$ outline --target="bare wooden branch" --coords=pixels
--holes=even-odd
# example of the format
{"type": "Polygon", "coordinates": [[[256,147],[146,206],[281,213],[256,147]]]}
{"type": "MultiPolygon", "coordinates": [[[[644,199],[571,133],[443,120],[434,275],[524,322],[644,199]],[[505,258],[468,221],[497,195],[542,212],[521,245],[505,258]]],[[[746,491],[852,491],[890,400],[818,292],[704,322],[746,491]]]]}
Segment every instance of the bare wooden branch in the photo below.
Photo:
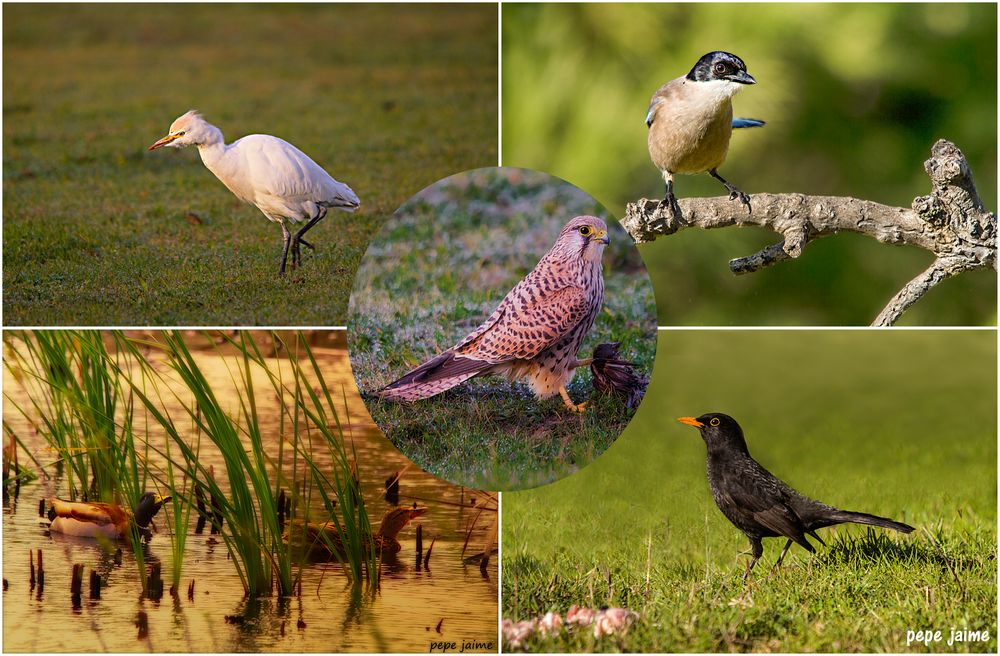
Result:
{"type": "Polygon", "coordinates": [[[997,270],[996,215],[983,207],[965,157],[955,145],[945,140],[940,140],[933,145],[931,156],[923,165],[932,182],[931,194],[914,199],[910,208],[899,208],[849,197],[811,196],[799,194],[756,194],[752,196],[753,214],[748,213],[743,205],[726,197],[685,199],[678,201],[682,212],[677,218],[658,200],[643,199],[627,205],[623,224],[638,244],[691,227],[710,229],[738,225],[755,225],[768,228],[782,236],[782,240],[749,256],[733,259],[728,266],[735,275],[750,273],[785,260],[799,257],[809,242],[824,236],[846,231],[867,235],[887,244],[909,244],[931,252],[936,258],[932,266],[901,289],[872,323],[877,326],[892,326],[908,308],[939,282],[964,271],[982,268],[997,270]]]}

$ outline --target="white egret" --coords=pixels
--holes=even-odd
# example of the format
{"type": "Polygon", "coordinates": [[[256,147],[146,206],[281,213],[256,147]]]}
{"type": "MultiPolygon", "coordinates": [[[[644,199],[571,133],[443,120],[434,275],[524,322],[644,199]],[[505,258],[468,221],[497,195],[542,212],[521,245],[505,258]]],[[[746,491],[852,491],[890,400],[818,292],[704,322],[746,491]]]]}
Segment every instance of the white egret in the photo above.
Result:
{"type": "Polygon", "coordinates": [[[293,268],[301,263],[300,244],[312,249],[312,245],[303,239],[304,235],[327,214],[328,207],[354,213],[361,203],[351,187],[336,180],[298,148],[279,138],[270,135],[252,134],[226,145],[221,130],[209,123],[194,109],[176,119],[170,127],[168,135],[149,146],[148,151],[166,146],[178,148],[196,144],[206,167],[238,198],[254,205],[270,220],[279,224],[283,232],[283,251],[279,274],[284,275],[288,255],[291,250],[293,268]],[[292,234],[285,223],[305,222],[305,226],[292,234]]]}

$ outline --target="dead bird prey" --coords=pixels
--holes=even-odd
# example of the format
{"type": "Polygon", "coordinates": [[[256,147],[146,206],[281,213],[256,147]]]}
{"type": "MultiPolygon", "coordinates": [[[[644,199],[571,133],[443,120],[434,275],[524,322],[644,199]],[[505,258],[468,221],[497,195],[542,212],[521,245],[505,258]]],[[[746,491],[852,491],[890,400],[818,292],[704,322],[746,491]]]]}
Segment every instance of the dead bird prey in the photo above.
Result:
{"type": "Polygon", "coordinates": [[[620,342],[603,343],[595,347],[592,358],[576,362],[578,366],[590,365],[594,390],[606,395],[624,397],[628,409],[636,408],[641,400],[648,384],[648,379],[636,372],[638,364],[620,359],[620,342]]]}

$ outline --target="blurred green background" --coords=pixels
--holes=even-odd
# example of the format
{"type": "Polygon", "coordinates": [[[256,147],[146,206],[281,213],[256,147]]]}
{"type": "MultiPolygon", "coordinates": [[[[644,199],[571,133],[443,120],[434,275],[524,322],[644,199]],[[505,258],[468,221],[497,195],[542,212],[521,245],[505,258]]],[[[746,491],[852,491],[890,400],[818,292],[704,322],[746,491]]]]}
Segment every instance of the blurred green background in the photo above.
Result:
{"type": "MultiPolygon", "coordinates": [[[[765,129],[736,131],[722,175],[747,192],[787,192],[858,197],[905,208],[930,189],[923,165],[936,138],[950,139],[967,155],[985,206],[997,210],[997,4],[700,4],[668,4],[504,5],[502,19],[502,163],[548,171],[581,187],[621,217],[628,200],[663,197],[663,180],[648,158],[644,120],[650,96],[664,82],[687,73],[699,56],[714,49],[728,50],[742,57],[759,83],[736,96],[734,115],[767,120],[765,129]]],[[[800,259],[737,278],[728,271],[728,259],[751,254],[779,237],[760,228],[711,230],[688,230],[641,247],[657,292],[661,325],[868,325],[895,292],[932,262],[932,255],[916,248],[888,246],[866,237],[845,233],[810,244],[800,259]]],[[[992,325],[996,323],[996,274],[979,270],[942,283],[905,314],[900,324],[992,325]]],[[[704,176],[679,176],[676,188],[680,197],[722,195],[720,183],[704,176]]]]}
{"type": "Polygon", "coordinates": [[[3,306],[6,325],[343,325],[354,271],[372,234],[405,199],[437,179],[465,169],[497,164],[497,12],[495,6],[268,4],[23,4],[4,7],[3,60],[3,306]],[[196,149],[146,151],[180,113],[196,107],[232,141],[250,133],[274,134],[294,144],[360,196],[362,208],[354,215],[333,211],[309,233],[317,251],[304,252],[304,267],[281,279],[276,276],[281,250],[281,230],[252,206],[239,201],[202,165],[196,149]]]}

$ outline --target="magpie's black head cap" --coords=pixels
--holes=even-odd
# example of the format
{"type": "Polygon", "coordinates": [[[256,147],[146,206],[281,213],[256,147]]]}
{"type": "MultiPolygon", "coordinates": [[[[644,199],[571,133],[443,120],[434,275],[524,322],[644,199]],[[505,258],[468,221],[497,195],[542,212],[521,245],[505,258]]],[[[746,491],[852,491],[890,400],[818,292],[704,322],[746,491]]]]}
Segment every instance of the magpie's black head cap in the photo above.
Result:
{"type": "Polygon", "coordinates": [[[698,82],[703,82],[717,80],[726,80],[742,84],[755,84],[756,80],[748,74],[746,65],[742,59],[734,54],[722,51],[713,51],[702,56],[688,74],[687,79],[698,82]]]}

